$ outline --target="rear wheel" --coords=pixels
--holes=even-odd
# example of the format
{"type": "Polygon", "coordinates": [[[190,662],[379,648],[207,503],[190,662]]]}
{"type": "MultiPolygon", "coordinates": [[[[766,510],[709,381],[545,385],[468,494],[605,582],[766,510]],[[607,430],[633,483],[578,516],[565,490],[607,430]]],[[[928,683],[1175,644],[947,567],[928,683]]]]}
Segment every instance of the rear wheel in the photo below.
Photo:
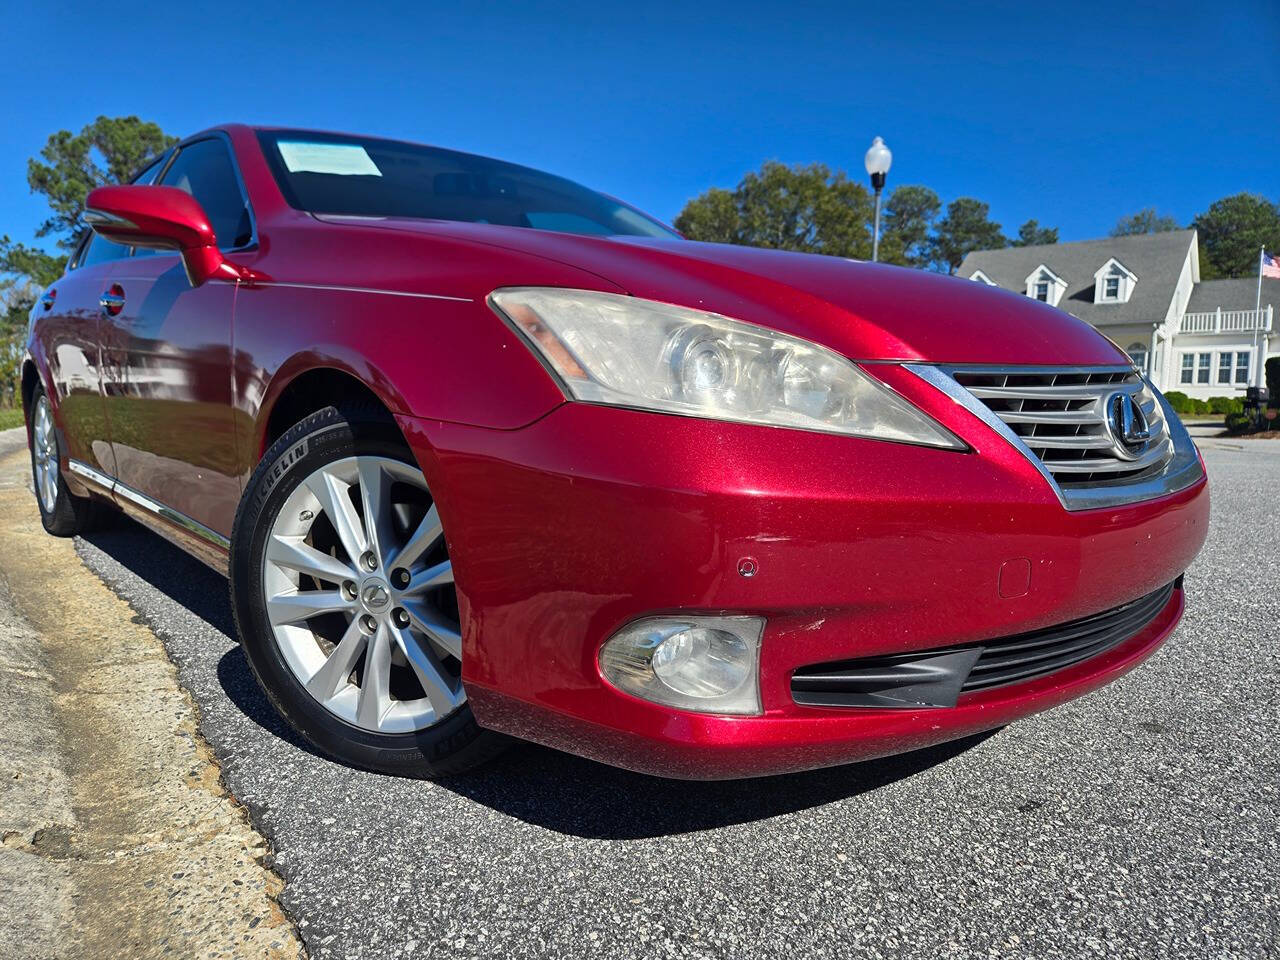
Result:
{"type": "Polygon", "coordinates": [[[395,427],[379,410],[346,412],[328,407],[294,427],[268,452],[250,482],[235,525],[232,558],[232,602],[246,657],[272,703],[305,738],[347,763],[398,774],[433,776],[464,770],[496,753],[504,741],[476,726],[463,688],[461,631],[451,563],[436,506],[422,474],[395,427]]]}
{"type": "Polygon", "coordinates": [[[43,526],[47,532],[56,536],[69,537],[82,532],[90,527],[96,515],[97,506],[91,499],[74,496],[68,488],[60,470],[61,453],[51,405],[42,388],[37,386],[31,405],[31,452],[34,490],[43,526]]]}

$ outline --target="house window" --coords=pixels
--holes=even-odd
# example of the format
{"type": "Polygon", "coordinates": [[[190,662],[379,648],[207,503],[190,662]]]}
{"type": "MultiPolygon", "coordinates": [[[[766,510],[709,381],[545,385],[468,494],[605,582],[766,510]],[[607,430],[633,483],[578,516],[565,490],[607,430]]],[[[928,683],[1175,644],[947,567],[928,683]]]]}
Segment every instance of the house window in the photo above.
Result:
{"type": "MultiPolygon", "coordinates": [[[[1217,372],[1213,382],[1218,385],[1248,385],[1252,368],[1251,359],[1251,351],[1224,351],[1217,354],[1217,372]]],[[[1186,377],[1189,359],[1192,355],[1188,354],[1183,356],[1183,383],[1191,383],[1186,377]]],[[[1199,354],[1197,372],[1203,367],[1205,354],[1199,354]]],[[[1201,375],[1198,382],[1206,382],[1201,375]]]]}
{"type": "Polygon", "coordinates": [[[1186,353],[1181,356],[1180,384],[1192,384],[1194,380],[1194,367],[1195,359],[1193,354],[1186,353]]]}
{"type": "Polygon", "coordinates": [[[1141,370],[1145,371],[1147,367],[1148,350],[1147,346],[1141,343],[1133,343],[1128,347],[1126,351],[1135,366],[1141,370]]]}
{"type": "Polygon", "coordinates": [[[1049,298],[1049,288],[1050,284],[1046,281],[1039,281],[1035,284],[1034,293],[1034,298],[1043,302],[1048,302],[1049,298]]]}
{"type": "Polygon", "coordinates": [[[1094,273],[1094,301],[1098,303],[1112,303],[1116,304],[1128,302],[1132,294],[1137,277],[1115,258],[1111,258],[1094,273]]]}
{"type": "Polygon", "coordinates": [[[1208,352],[1202,352],[1197,355],[1197,375],[1196,380],[1197,384],[1209,384],[1212,358],[1212,354],[1208,352]]]}
{"type": "Polygon", "coordinates": [[[1224,352],[1219,355],[1217,382],[1219,384],[1230,384],[1232,379],[1233,353],[1229,352],[1224,352]]]}
{"type": "Polygon", "coordinates": [[[1240,351],[1235,353],[1235,383],[1248,385],[1249,375],[1251,364],[1251,351],[1240,351]]]}

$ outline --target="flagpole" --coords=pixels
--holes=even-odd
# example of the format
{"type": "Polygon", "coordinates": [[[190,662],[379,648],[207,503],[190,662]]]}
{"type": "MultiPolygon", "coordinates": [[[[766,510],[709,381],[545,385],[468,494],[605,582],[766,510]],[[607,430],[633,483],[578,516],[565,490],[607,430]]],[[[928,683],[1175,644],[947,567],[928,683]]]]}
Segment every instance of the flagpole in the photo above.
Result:
{"type": "MultiPolygon", "coordinates": [[[[1255,315],[1253,339],[1254,355],[1258,355],[1258,334],[1261,322],[1260,306],[1263,264],[1265,255],[1265,244],[1260,250],[1256,299],[1255,304],[1255,315]]],[[[1259,387],[1263,386],[1263,372],[1265,368],[1265,358],[1258,358],[1255,363],[1255,382],[1254,386],[1259,387]]]]}

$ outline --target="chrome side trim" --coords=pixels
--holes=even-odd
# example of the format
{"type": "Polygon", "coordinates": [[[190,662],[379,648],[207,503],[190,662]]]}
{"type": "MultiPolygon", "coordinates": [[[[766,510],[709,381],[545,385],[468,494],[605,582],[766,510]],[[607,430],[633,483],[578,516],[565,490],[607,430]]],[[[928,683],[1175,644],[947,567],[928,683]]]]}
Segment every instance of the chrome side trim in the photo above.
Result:
{"type": "Polygon", "coordinates": [[[113,489],[117,495],[154,514],[189,531],[204,540],[228,551],[231,543],[229,539],[187,516],[150,498],[127,485],[117,480],[113,489]]]}
{"type": "Polygon", "coordinates": [[[109,477],[81,461],[69,458],[68,465],[72,472],[100,487],[106,492],[120,497],[156,516],[175,524],[209,543],[228,551],[231,543],[227,538],[182,513],[164,505],[116,479],[109,477]]]}
{"type": "MultiPolygon", "coordinates": [[[[1196,448],[1185,428],[1166,400],[1145,375],[1141,377],[1160,404],[1174,452],[1163,471],[1157,476],[1136,482],[1063,489],[1040,459],[1007,424],[971,392],[940,369],[929,365],[908,363],[903,366],[975,416],[1022,454],[1044,478],[1066,510],[1073,511],[1122,506],[1171,494],[1190,487],[1204,476],[1196,448]]],[[[1072,372],[1106,372],[1115,368],[1071,367],[1072,372]]],[[[1041,372],[1044,368],[1026,367],[1027,372],[1041,372]]]]}
{"type": "Polygon", "coordinates": [[[108,493],[112,492],[115,480],[92,467],[80,461],[73,459],[69,459],[68,464],[70,471],[102,488],[108,493]]]}
{"type": "Polygon", "coordinates": [[[384,289],[347,286],[278,281],[260,281],[254,280],[250,286],[255,287],[279,287],[328,291],[375,294],[423,299],[440,300],[458,302],[475,302],[471,298],[384,289]]]}

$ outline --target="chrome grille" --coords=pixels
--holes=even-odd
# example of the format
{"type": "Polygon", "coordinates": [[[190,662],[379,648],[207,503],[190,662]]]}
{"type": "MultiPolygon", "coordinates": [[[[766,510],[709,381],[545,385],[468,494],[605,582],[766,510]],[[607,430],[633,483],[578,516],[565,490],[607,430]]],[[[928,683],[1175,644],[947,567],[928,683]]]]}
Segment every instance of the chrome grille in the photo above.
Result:
{"type": "Polygon", "coordinates": [[[962,386],[1000,419],[1040,462],[1061,488],[1133,482],[1159,472],[1173,456],[1173,444],[1161,404],[1141,376],[1131,368],[1102,368],[1055,370],[1019,368],[997,369],[956,368],[947,372],[962,386]],[[1150,436],[1144,441],[1127,445],[1118,434],[1109,412],[1122,394],[1127,394],[1145,419],[1150,436]]]}

